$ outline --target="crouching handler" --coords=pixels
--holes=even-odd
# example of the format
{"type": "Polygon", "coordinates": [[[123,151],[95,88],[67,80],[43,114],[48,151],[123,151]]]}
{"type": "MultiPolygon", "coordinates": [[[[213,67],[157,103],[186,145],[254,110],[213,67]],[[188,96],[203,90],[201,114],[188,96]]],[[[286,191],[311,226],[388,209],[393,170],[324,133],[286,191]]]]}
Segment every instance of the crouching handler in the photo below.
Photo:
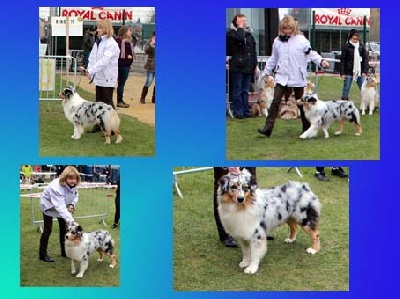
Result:
{"type": "Polygon", "coordinates": [[[67,225],[72,224],[77,225],[72,215],[78,200],[78,185],[80,184],[81,180],[78,170],[72,166],[67,166],[58,178],[54,179],[44,190],[40,199],[40,208],[43,213],[44,224],[43,233],[41,234],[39,252],[39,259],[45,262],[55,262],[48,254],[47,250],[49,238],[52,231],[53,217],[57,218],[59,225],[59,238],[61,250],[61,256],[66,257],[65,246],[65,236],[67,229],[67,225]]]}

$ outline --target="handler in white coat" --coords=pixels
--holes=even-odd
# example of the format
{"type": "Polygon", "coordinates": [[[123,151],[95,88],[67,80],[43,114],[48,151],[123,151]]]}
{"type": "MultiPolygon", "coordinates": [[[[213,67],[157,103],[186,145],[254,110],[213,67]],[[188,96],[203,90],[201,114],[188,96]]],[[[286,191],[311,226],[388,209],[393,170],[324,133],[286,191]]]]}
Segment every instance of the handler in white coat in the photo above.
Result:
{"type": "Polygon", "coordinates": [[[72,215],[79,198],[77,188],[81,181],[79,172],[74,166],[67,166],[58,178],[53,180],[44,190],[40,199],[40,208],[43,213],[44,225],[40,240],[39,255],[39,259],[45,262],[55,262],[47,253],[48,242],[52,231],[53,217],[58,218],[59,228],[59,237],[62,257],[66,257],[65,246],[65,236],[68,224],[77,224],[72,215]]]}
{"type": "MultiPolygon", "coordinates": [[[[298,29],[298,22],[291,16],[285,16],[281,21],[279,27],[279,36],[274,40],[272,54],[267,61],[263,72],[263,76],[270,76],[275,75],[274,99],[269,109],[264,128],[258,129],[259,133],[270,137],[274,126],[275,120],[278,114],[280,105],[283,95],[288,95],[294,92],[297,101],[302,98],[307,81],[307,65],[310,60],[324,68],[329,68],[329,63],[325,60],[315,51],[311,49],[310,43],[298,29]]],[[[303,107],[299,105],[300,112],[303,126],[303,132],[309,128],[310,124],[304,115],[303,107]]]]}

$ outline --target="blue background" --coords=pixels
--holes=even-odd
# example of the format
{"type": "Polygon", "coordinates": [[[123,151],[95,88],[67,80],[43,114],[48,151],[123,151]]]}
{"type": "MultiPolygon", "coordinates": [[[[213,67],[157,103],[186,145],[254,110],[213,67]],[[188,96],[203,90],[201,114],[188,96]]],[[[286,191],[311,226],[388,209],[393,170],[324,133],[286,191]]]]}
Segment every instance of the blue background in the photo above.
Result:
{"type": "MultiPolygon", "coordinates": [[[[1,162],[2,172],[2,230],[2,298],[41,298],[49,296],[53,298],[123,298],[128,297],[145,298],[261,298],[304,298],[311,295],[315,298],[379,298],[392,297],[397,291],[399,261],[396,230],[399,222],[398,174],[399,168],[399,147],[395,142],[398,137],[398,47],[394,45],[398,37],[398,11],[382,2],[366,1],[325,1],[324,7],[381,7],[381,39],[383,43],[381,65],[381,161],[346,161],[340,164],[350,167],[350,291],[313,293],[303,292],[173,292],[172,287],[173,278],[172,259],[172,167],[177,166],[213,166],[241,164],[225,160],[225,120],[224,116],[225,70],[225,7],[272,7],[282,3],[271,1],[189,1],[114,1],[108,6],[156,6],[157,60],[156,156],[148,158],[39,158],[38,131],[38,6],[100,6],[108,3],[103,1],[35,1],[29,2],[13,1],[2,4],[0,55],[2,59],[1,90],[3,134],[1,162]],[[81,288],[75,291],[68,288],[20,288],[19,245],[19,201],[18,170],[21,164],[119,164],[124,188],[121,196],[124,225],[121,229],[121,251],[124,255],[119,288],[81,288]]],[[[316,161],[255,161],[253,166],[316,166],[316,161]]],[[[307,1],[284,2],[283,7],[299,7],[316,6],[307,1]]],[[[320,166],[331,166],[331,161],[317,161],[320,166]]]]}

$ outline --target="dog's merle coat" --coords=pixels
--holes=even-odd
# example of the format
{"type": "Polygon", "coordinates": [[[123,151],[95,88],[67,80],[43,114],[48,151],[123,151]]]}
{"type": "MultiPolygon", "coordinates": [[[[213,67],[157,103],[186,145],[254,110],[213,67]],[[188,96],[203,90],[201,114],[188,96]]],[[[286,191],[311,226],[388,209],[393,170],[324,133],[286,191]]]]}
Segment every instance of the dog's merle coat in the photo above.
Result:
{"type": "Polygon", "coordinates": [[[306,251],[311,254],[317,253],[320,248],[318,226],[320,211],[320,203],[317,196],[313,193],[307,183],[296,182],[290,181],[282,185],[267,189],[258,189],[256,179],[244,168],[240,174],[229,174],[222,177],[219,181],[219,214],[223,225],[226,231],[236,239],[242,249],[243,259],[238,265],[248,274],[254,274],[258,269],[259,263],[266,253],[267,249],[267,236],[277,227],[285,223],[290,226],[290,235],[284,242],[291,243],[296,240],[297,225],[299,225],[311,236],[312,244],[306,251]]]}
{"type": "Polygon", "coordinates": [[[78,93],[71,87],[66,87],[59,97],[63,99],[62,104],[66,118],[74,125],[74,133],[71,137],[75,139],[79,139],[84,130],[84,127],[91,124],[98,124],[104,133],[106,139],[105,143],[109,145],[111,132],[113,131],[117,137],[116,143],[120,143],[122,140],[122,136],[119,129],[120,120],[116,111],[108,104],[101,102],[93,102],[87,101],[80,97],[78,93]]]}
{"type": "Polygon", "coordinates": [[[323,130],[325,138],[329,138],[329,134],[328,130],[333,122],[339,122],[339,130],[335,132],[335,135],[339,135],[343,132],[344,124],[346,121],[354,123],[356,127],[356,136],[360,136],[362,133],[359,110],[355,106],[354,102],[342,100],[334,101],[323,101],[319,100],[316,94],[304,94],[303,98],[297,103],[304,106],[305,117],[310,121],[311,125],[309,129],[301,134],[300,137],[304,139],[316,137],[319,129],[323,130]]]}
{"type": "Polygon", "coordinates": [[[89,257],[94,251],[98,251],[100,255],[98,261],[103,261],[103,255],[106,254],[111,258],[110,268],[115,268],[116,262],[114,252],[114,242],[109,232],[105,230],[100,230],[88,233],[84,233],[81,226],[69,226],[65,238],[65,246],[67,257],[71,259],[71,273],[75,275],[76,271],[74,261],[77,261],[81,263],[80,270],[76,277],[82,277],[85,271],[88,267],[89,257]]]}

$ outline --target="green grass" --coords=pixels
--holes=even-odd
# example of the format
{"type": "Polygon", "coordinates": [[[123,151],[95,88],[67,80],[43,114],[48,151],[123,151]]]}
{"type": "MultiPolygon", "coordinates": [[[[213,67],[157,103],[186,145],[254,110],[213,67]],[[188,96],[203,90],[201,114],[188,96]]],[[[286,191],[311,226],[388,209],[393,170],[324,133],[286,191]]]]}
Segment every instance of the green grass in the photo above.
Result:
{"type": "MultiPolygon", "coordinates": [[[[377,110],[373,116],[365,115],[360,117],[363,130],[362,136],[358,137],[354,135],[356,131],[354,124],[346,123],[344,131],[341,136],[335,136],[334,132],[338,129],[338,124],[334,123],[329,130],[330,138],[326,140],[321,130],[317,138],[304,140],[299,138],[302,126],[300,118],[293,120],[276,119],[274,130],[270,138],[258,133],[257,129],[263,127],[265,123],[265,117],[257,117],[240,120],[227,117],[227,159],[232,160],[346,160],[380,160],[380,114],[377,110]]],[[[326,76],[319,79],[318,95],[321,100],[336,100],[340,98],[343,83],[339,78],[326,76]]],[[[360,104],[360,92],[354,81],[350,93],[350,97],[355,103],[358,108],[360,104]]]]}
{"type": "Polygon", "coordinates": [[[349,192],[347,179],[343,179],[330,175],[330,169],[326,168],[330,182],[320,182],[313,176],[316,168],[300,168],[304,178],[299,177],[294,171],[288,173],[287,168],[257,167],[257,175],[259,186],[263,188],[281,184],[289,180],[304,181],[309,183],[314,193],[317,194],[322,204],[322,209],[319,229],[321,242],[321,251],[317,254],[312,256],[306,253],[306,249],[311,244],[310,237],[300,229],[296,242],[292,244],[287,244],[283,242],[288,235],[288,227],[285,225],[276,229],[273,234],[276,240],[268,242],[268,253],[261,263],[258,272],[253,275],[244,274],[238,265],[241,260],[241,250],[237,248],[225,248],[219,240],[213,214],[213,170],[182,175],[178,176],[178,185],[183,194],[183,199],[174,194],[174,226],[173,230],[174,236],[174,280],[173,284],[174,290],[180,291],[197,290],[236,290],[240,291],[251,290],[334,290],[345,291],[349,289],[349,192]]]}
{"type": "MultiPolygon", "coordinates": [[[[30,205],[30,199],[27,197],[20,197],[21,236],[20,245],[21,286],[107,286],[116,287],[120,285],[119,271],[121,262],[119,253],[120,244],[119,229],[110,229],[110,225],[112,224],[115,211],[115,190],[80,189],[79,193],[80,197],[80,203],[78,203],[76,214],[76,221],[83,227],[84,231],[88,232],[100,229],[105,229],[110,232],[115,242],[115,252],[117,260],[117,265],[114,269],[108,268],[110,259],[106,255],[103,262],[97,262],[98,255],[96,251],[90,258],[88,270],[86,270],[83,278],[77,278],[70,273],[70,260],[60,256],[59,234],[58,221],[53,221],[53,230],[49,240],[48,253],[56,262],[54,263],[46,263],[38,259],[40,234],[37,230],[37,226],[32,224],[30,205]],[[101,197],[101,200],[107,201],[108,213],[104,220],[107,226],[99,223],[100,218],[92,218],[80,219],[79,216],[84,216],[85,211],[92,209],[93,200],[86,200],[89,195],[89,199],[101,197]],[[112,194],[112,196],[105,197],[105,194],[112,194]]],[[[38,198],[34,202],[35,212],[37,209],[38,198]]],[[[78,270],[80,267],[80,263],[76,262],[75,265],[78,270]]],[[[32,193],[43,191],[41,190],[32,190],[32,193]]],[[[28,192],[20,192],[23,194],[28,192]]]]}
{"type": "MultiPolygon", "coordinates": [[[[105,140],[104,135],[100,132],[92,134],[86,133],[82,134],[82,138],[77,140],[70,138],[73,134],[73,126],[66,118],[62,109],[61,102],[55,101],[40,101],[40,150],[39,152],[40,156],[154,156],[155,150],[155,127],[139,122],[136,118],[120,114],[121,122],[120,128],[123,139],[122,144],[115,144],[116,137],[111,135],[111,145],[104,145],[105,140]]],[[[84,92],[81,97],[90,98],[84,92]]],[[[90,131],[91,127],[85,129],[90,131]]]]}

